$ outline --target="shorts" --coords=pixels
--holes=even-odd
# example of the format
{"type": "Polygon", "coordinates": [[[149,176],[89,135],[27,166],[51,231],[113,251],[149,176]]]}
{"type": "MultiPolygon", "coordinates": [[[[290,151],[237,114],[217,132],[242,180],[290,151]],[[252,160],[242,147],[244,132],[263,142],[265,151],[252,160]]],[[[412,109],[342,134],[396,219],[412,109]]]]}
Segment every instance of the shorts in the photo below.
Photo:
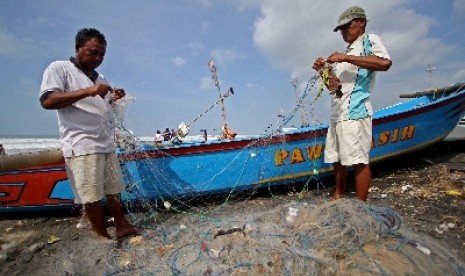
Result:
{"type": "Polygon", "coordinates": [[[65,163],[66,171],[68,175],[75,198],[75,203],[80,204],[92,203],[103,199],[104,195],[120,194],[123,190],[123,178],[119,161],[115,153],[97,153],[99,154],[94,154],[65,158],[65,163]]]}
{"type": "Polygon", "coordinates": [[[369,164],[369,155],[372,143],[372,124],[371,117],[366,117],[368,118],[357,120],[350,120],[335,122],[331,122],[326,139],[326,143],[324,153],[324,159],[325,163],[334,163],[339,162],[344,166],[349,166],[359,164],[369,164]]]}

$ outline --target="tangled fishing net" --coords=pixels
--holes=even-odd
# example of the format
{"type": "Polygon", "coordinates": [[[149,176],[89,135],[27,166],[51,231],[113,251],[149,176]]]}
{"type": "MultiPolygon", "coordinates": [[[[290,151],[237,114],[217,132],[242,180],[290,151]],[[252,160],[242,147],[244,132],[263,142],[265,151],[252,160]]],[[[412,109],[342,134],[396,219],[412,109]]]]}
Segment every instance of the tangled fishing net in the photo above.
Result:
{"type": "MultiPolygon", "coordinates": [[[[368,205],[356,199],[343,199],[335,201],[316,201],[314,196],[299,200],[264,198],[237,202],[214,211],[207,216],[200,216],[193,213],[163,214],[154,222],[140,220],[138,224],[147,226],[143,236],[130,238],[116,246],[109,244],[104,266],[101,271],[92,271],[107,275],[464,275],[464,266],[439,245],[417,237],[407,229],[403,229],[400,215],[388,208],[368,205]]],[[[91,265],[75,258],[70,253],[61,260],[59,270],[63,272],[69,271],[69,266],[73,265],[80,270],[91,265]]]]}
{"type": "MultiPolygon", "coordinates": [[[[402,219],[396,212],[388,208],[370,205],[354,199],[328,200],[329,196],[316,195],[307,189],[314,184],[319,188],[321,183],[316,175],[299,188],[298,197],[274,194],[270,188],[268,195],[255,197],[258,187],[243,191],[232,190],[223,194],[188,198],[174,197],[153,202],[140,200],[138,207],[128,205],[132,222],[145,229],[142,236],[130,238],[117,244],[110,243],[102,245],[107,247],[105,259],[98,261],[105,263],[98,268],[86,259],[79,259],[72,250],[56,263],[58,273],[70,274],[74,272],[95,273],[106,275],[463,275],[465,271],[464,265],[439,244],[418,236],[402,226],[402,219]]],[[[308,81],[302,94],[298,96],[296,106],[286,118],[268,127],[269,132],[261,139],[268,139],[294,118],[312,93],[314,100],[306,104],[311,107],[321,95],[321,82],[333,83],[331,93],[337,93],[338,87],[327,71],[320,76],[315,76],[308,81]]],[[[135,150],[141,142],[120,124],[118,135],[124,139],[121,148],[135,150]]],[[[165,181],[162,171],[153,172],[155,184],[165,181]]],[[[92,244],[87,248],[92,255],[92,244]]],[[[234,162],[245,159],[237,158],[234,162]]],[[[120,109],[124,110],[126,103],[120,109]]]]}

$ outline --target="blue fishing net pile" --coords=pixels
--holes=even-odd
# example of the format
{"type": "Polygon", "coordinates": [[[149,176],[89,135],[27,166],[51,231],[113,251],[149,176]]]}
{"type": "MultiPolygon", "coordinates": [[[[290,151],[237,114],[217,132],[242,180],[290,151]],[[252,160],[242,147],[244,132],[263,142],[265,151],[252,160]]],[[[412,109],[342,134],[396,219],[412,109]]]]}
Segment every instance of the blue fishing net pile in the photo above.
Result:
{"type": "Polygon", "coordinates": [[[297,199],[262,198],[238,201],[209,212],[212,207],[204,207],[201,213],[175,213],[167,212],[150,222],[146,216],[133,214],[132,219],[147,228],[142,236],[130,238],[122,242],[106,244],[107,250],[98,265],[85,263],[81,260],[72,260],[72,253],[58,261],[57,271],[64,274],[74,263],[74,271],[89,272],[85,269],[93,269],[92,272],[107,275],[344,275],[348,274],[361,275],[464,275],[465,267],[446,250],[436,243],[419,237],[402,226],[401,216],[389,208],[370,205],[354,199],[343,199],[335,201],[328,201],[320,197],[311,196],[297,199]]]}

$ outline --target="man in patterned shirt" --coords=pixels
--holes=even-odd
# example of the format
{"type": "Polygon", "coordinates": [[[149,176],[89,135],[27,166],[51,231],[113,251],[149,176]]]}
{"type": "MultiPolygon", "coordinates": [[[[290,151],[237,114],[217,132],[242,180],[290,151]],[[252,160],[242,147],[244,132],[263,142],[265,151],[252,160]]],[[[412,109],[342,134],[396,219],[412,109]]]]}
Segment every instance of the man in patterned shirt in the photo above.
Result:
{"type": "Polygon", "coordinates": [[[392,62],[388,53],[380,38],[374,34],[365,34],[367,22],[366,14],[363,8],[355,6],[347,9],[341,14],[334,32],[340,30],[343,40],[349,44],[345,52],[334,52],[325,59],[321,57],[317,58],[313,65],[314,69],[321,72],[326,66],[330,65],[330,80],[336,80],[338,84],[328,85],[332,91],[330,125],[327,136],[324,155],[325,163],[333,163],[336,186],[334,197],[336,199],[343,197],[345,185],[347,178],[347,166],[353,166],[355,174],[356,194],[358,199],[366,201],[371,183],[371,173],[369,165],[369,156],[372,139],[372,116],[373,112],[369,97],[374,87],[376,71],[386,71],[391,67],[392,62]]]}

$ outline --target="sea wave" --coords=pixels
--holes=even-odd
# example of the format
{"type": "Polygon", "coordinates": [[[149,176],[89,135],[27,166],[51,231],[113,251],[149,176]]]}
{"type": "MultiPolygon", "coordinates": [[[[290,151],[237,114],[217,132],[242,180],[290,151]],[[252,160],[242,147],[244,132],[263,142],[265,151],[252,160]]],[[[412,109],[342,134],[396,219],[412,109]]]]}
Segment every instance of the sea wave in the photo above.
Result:
{"type": "Polygon", "coordinates": [[[0,138],[0,144],[2,144],[5,149],[7,154],[9,155],[26,153],[30,152],[34,152],[46,150],[60,149],[61,145],[60,140],[56,138],[0,138]]]}
{"type": "MultiPolygon", "coordinates": [[[[0,138],[0,144],[2,144],[5,149],[7,154],[10,155],[21,154],[35,152],[39,151],[61,149],[61,141],[57,138],[37,138],[33,137],[23,138],[13,138],[9,137],[7,138],[0,138]]],[[[153,137],[146,136],[138,137],[137,141],[141,143],[153,143],[153,137]]],[[[203,135],[194,135],[192,136],[187,136],[182,139],[185,141],[194,141],[203,139],[203,135]]],[[[216,137],[209,134],[209,140],[214,140],[219,139],[216,137]]]]}

